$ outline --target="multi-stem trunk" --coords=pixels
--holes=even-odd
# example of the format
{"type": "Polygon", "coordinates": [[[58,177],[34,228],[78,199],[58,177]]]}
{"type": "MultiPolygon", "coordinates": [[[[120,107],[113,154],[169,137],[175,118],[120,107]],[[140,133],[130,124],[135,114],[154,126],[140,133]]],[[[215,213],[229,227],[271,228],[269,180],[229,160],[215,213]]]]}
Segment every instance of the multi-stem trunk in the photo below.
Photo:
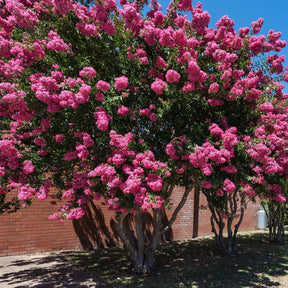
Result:
{"type": "MultiPolygon", "coordinates": [[[[143,212],[139,209],[137,211],[135,215],[135,229],[133,229],[126,220],[127,213],[116,213],[116,227],[120,237],[124,243],[125,247],[129,250],[134,272],[141,274],[149,274],[153,270],[155,253],[162,236],[170,229],[179,212],[186,202],[188,196],[192,189],[192,187],[186,187],[181,200],[171,217],[167,225],[163,226],[163,215],[164,211],[161,209],[152,209],[153,225],[153,233],[149,240],[145,237],[146,221],[147,213],[143,212]]],[[[172,192],[174,185],[172,185],[166,188],[168,194],[172,192]]]]}
{"type": "Polygon", "coordinates": [[[236,192],[231,195],[227,195],[227,209],[229,206],[229,213],[228,217],[226,221],[227,229],[227,235],[225,238],[224,234],[225,222],[223,212],[218,209],[208,202],[208,205],[211,212],[211,217],[210,217],[212,228],[212,232],[214,233],[217,245],[222,255],[229,255],[229,256],[235,252],[237,247],[237,235],[238,231],[243,219],[245,209],[244,208],[245,197],[240,195],[241,201],[236,201],[239,196],[236,192]],[[233,223],[236,218],[238,218],[235,216],[239,216],[238,220],[233,229],[233,223]],[[240,215],[238,215],[240,209],[240,215]]]}
{"type": "Polygon", "coordinates": [[[271,243],[280,244],[284,244],[284,225],[285,215],[286,203],[279,202],[271,200],[268,200],[268,214],[266,209],[265,211],[268,216],[269,238],[269,239],[271,243]]]}

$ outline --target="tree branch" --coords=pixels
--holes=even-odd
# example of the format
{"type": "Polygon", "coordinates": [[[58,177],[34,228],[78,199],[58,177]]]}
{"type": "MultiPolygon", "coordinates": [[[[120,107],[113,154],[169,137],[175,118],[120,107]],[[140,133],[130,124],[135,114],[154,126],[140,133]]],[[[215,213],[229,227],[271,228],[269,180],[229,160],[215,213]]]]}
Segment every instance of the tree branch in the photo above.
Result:
{"type": "Polygon", "coordinates": [[[187,186],[186,188],[185,186],[185,191],[177,207],[174,211],[170,220],[166,226],[163,230],[162,232],[161,230],[161,235],[165,234],[171,227],[173,223],[174,223],[176,219],[178,214],[186,202],[187,200],[188,195],[189,195],[193,188],[193,186],[187,186]]]}

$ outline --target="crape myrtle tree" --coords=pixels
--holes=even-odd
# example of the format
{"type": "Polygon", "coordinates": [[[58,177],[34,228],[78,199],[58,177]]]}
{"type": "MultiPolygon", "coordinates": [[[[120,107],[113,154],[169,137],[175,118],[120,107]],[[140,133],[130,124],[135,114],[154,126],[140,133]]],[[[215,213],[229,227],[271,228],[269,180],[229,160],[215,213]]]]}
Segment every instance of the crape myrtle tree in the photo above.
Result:
{"type": "MultiPolygon", "coordinates": [[[[257,174],[254,180],[260,190],[266,191],[261,198],[268,218],[269,236],[270,242],[277,244],[284,244],[284,223],[286,203],[285,198],[287,195],[287,173],[288,169],[287,162],[287,138],[288,134],[287,125],[287,107],[285,101],[278,101],[274,99],[273,103],[267,102],[259,106],[264,113],[258,123],[258,127],[255,131],[255,135],[254,140],[250,142],[248,149],[248,153],[255,162],[251,167],[257,174]]],[[[277,91],[281,93],[281,89],[277,91]]],[[[287,77],[284,74],[284,79],[287,77]]]]}
{"type": "MultiPolygon", "coordinates": [[[[273,51],[279,52],[286,44],[278,38],[282,35],[270,30],[267,39],[264,35],[256,36],[263,23],[262,19],[252,23],[252,29],[242,27],[238,32],[234,30],[234,22],[225,16],[218,21],[215,29],[208,28],[210,16],[199,2],[194,8],[190,1],[172,1],[164,15],[161,11],[161,5],[152,0],[148,14],[143,16],[145,1],[132,2],[121,0],[119,9],[113,0],[96,1],[88,8],[77,2],[62,0],[23,1],[7,0],[0,2],[0,41],[0,94],[1,137],[0,144],[0,191],[1,213],[15,211],[23,206],[29,206],[34,197],[56,204],[61,201],[60,209],[48,218],[57,220],[82,218],[88,202],[103,197],[109,209],[116,211],[117,231],[129,251],[135,272],[148,273],[153,267],[155,251],[162,235],[170,228],[191,191],[202,187],[212,213],[213,230],[223,251],[232,251],[222,243],[224,219],[227,218],[230,229],[239,207],[243,208],[247,199],[264,192],[250,189],[256,172],[250,168],[254,161],[246,151],[254,145],[254,132],[263,113],[259,106],[276,98],[285,98],[285,93],[274,93],[272,76],[253,65],[253,60],[257,55],[273,51]],[[163,212],[173,204],[170,198],[175,184],[185,187],[180,203],[174,206],[172,215],[167,225],[163,226],[163,212]],[[150,210],[153,218],[153,231],[149,240],[144,237],[146,214],[150,210]],[[128,214],[135,214],[135,231],[132,231],[126,220],[128,214]],[[192,13],[192,22],[184,13],[192,13]],[[58,193],[52,193],[52,188],[57,188],[58,193]]],[[[275,55],[266,63],[271,72],[282,74],[283,57],[275,55]]]]}

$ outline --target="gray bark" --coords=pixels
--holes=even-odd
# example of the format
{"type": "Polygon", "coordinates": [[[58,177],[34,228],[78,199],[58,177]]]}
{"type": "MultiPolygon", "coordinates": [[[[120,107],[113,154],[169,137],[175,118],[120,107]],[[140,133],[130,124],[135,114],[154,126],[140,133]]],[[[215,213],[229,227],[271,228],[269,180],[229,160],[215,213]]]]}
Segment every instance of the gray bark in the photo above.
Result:
{"type": "MultiPolygon", "coordinates": [[[[163,209],[152,209],[153,217],[153,232],[150,239],[145,239],[146,217],[146,213],[141,211],[138,209],[135,216],[135,231],[131,230],[125,219],[128,214],[116,213],[116,228],[126,248],[129,250],[134,271],[140,274],[148,274],[152,272],[154,265],[154,258],[157,247],[162,237],[171,227],[175,221],[178,214],[186,202],[187,198],[193,187],[189,186],[190,187],[185,187],[185,191],[178,205],[174,211],[169,221],[165,227],[163,225],[163,209]]],[[[166,192],[171,194],[174,186],[169,185],[165,185],[166,192]]]]}
{"type": "Polygon", "coordinates": [[[224,233],[225,223],[222,216],[221,212],[210,204],[208,205],[211,212],[211,218],[210,218],[212,229],[213,234],[214,232],[216,242],[221,254],[230,256],[236,251],[237,247],[237,235],[238,231],[243,219],[245,210],[244,205],[244,195],[241,199],[239,204],[237,197],[237,192],[226,196],[228,197],[227,207],[229,207],[229,216],[227,220],[227,237],[224,237],[224,233]],[[238,207],[240,203],[240,216],[238,221],[235,225],[233,231],[233,223],[235,219],[237,213],[239,209],[238,207]]]}
{"type": "MultiPolygon", "coordinates": [[[[284,231],[285,233],[284,227],[285,213],[286,207],[286,203],[278,202],[269,199],[268,204],[268,211],[269,219],[268,223],[269,233],[269,240],[271,243],[278,244],[284,244],[285,240],[285,236],[284,231]]],[[[267,215],[267,210],[266,213],[267,215]]]]}

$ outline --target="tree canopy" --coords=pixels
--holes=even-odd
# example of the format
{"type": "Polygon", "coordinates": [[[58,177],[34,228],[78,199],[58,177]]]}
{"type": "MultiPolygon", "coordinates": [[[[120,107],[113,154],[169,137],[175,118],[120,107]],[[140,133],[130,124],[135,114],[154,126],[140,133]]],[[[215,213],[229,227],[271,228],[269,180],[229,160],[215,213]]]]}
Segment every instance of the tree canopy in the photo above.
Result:
{"type": "Polygon", "coordinates": [[[113,0],[96,1],[87,6],[68,0],[8,0],[1,1],[0,18],[0,106],[1,126],[0,155],[0,213],[15,211],[23,204],[29,205],[34,197],[43,200],[64,200],[63,205],[49,219],[79,219],[85,214],[85,206],[89,201],[103,197],[109,208],[121,214],[143,212],[149,209],[160,211],[171,206],[171,195],[174,185],[186,186],[186,191],[173,217],[174,221],[188,194],[194,186],[202,189],[217,223],[225,218],[235,219],[238,201],[245,206],[246,200],[259,196],[285,202],[287,170],[287,96],[280,81],[288,78],[283,66],[284,57],[277,54],[287,43],[279,39],[282,33],[270,30],[267,36],[259,34],[263,21],[262,17],[251,24],[251,28],[245,27],[235,31],[233,21],[225,16],[218,21],[215,28],[209,28],[210,15],[199,2],[194,8],[189,0],[172,1],[164,15],[159,2],[152,0],[148,14],[144,15],[145,1],[120,1],[119,8],[113,0]],[[18,196],[11,199],[10,192],[16,190],[18,196]],[[50,192],[51,186],[58,189],[56,195],[50,192]],[[186,16],[191,13],[192,21],[186,16]]]}

